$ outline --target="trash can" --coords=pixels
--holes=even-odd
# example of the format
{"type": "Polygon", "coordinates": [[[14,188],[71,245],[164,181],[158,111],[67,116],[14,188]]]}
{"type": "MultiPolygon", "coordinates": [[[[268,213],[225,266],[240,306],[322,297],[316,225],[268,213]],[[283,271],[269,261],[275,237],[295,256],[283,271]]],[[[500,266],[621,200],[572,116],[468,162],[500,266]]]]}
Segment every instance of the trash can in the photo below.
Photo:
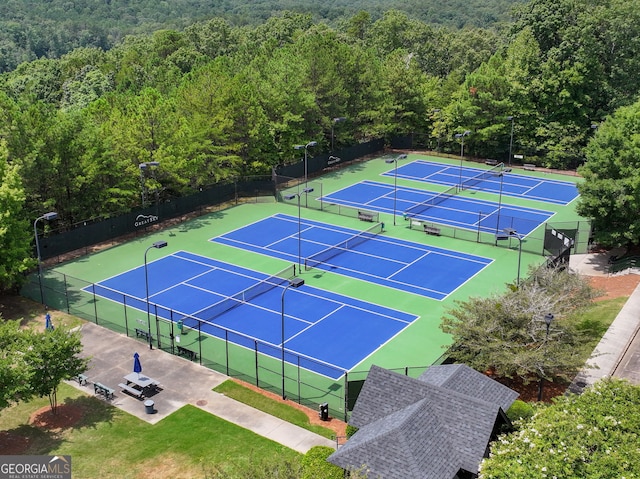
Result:
{"type": "Polygon", "coordinates": [[[145,409],[146,407],[146,413],[148,414],[152,414],[155,412],[154,405],[154,401],[152,400],[146,400],[144,403],[145,409]]]}
{"type": "Polygon", "coordinates": [[[323,421],[327,421],[329,420],[329,416],[328,403],[324,403],[319,405],[319,418],[323,421]]]}

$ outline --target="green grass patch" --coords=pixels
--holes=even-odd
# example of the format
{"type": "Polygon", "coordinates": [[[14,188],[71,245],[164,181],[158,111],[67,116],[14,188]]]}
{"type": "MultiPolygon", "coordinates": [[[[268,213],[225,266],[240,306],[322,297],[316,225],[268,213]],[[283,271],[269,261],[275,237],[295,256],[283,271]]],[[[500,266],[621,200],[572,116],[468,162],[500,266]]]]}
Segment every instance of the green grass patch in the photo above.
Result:
{"type": "Polygon", "coordinates": [[[299,453],[194,407],[187,405],[153,426],[96,398],[88,396],[64,383],[59,390],[60,404],[69,403],[84,410],[82,420],[72,428],[61,431],[47,431],[29,425],[29,416],[35,411],[49,403],[46,398],[35,400],[8,408],[0,412],[0,429],[32,440],[27,454],[43,454],[72,455],[73,477],[92,478],[134,478],[147,477],[206,478],[210,471],[223,469],[228,466],[238,467],[251,462],[267,461],[273,457],[298,462],[302,457],[299,453]]]}
{"type": "Polygon", "coordinates": [[[309,420],[307,415],[299,410],[286,404],[273,400],[233,381],[227,380],[213,390],[222,394],[276,417],[330,439],[335,439],[335,433],[331,430],[323,427],[310,424],[309,420]]]}
{"type": "Polygon", "coordinates": [[[571,319],[577,328],[587,334],[591,341],[588,345],[592,350],[596,346],[619,313],[628,299],[627,297],[621,297],[593,303],[592,306],[575,317],[571,319]]]}

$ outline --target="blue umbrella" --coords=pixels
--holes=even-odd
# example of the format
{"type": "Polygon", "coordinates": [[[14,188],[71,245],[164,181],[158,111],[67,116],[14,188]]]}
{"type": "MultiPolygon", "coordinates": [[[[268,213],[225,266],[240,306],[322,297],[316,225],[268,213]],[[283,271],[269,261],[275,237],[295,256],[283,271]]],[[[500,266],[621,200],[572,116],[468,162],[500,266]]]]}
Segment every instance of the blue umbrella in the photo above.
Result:
{"type": "Polygon", "coordinates": [[[134,353],[134,359],[133,372],[137,373],[139,374],[142,370],[139,354],[137,353],[138,352],[134,353]]]}
{"type": "Polygon", "coordinates": [[[47,312],[45,316],[45,328],[47,331],[51,331],[54,330],[54,326],[52,322],[50,314],[47,312]]]}

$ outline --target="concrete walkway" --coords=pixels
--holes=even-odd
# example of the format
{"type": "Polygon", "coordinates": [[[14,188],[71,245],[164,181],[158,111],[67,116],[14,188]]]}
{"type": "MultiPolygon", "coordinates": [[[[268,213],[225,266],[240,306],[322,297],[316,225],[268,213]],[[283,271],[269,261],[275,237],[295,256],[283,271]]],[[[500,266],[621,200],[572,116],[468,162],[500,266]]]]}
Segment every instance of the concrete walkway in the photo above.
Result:
{"type": "Polygon", "coordinates": [[[76,382],[68,383],[90,394],[94,393],[93,383],[98,382],[115,390],[115,396],[109,403],[153,425],[185,405],[190,404],[226,420],[286,446],[301,453],[306,453],[311,447],[319,445],[336,448],[335,442],[248,406],[211,390],[226,380],[226,376],[181,358],[156,349],[150,350],[146,344],[91,323],[85,323],[81,329],[84,356],[91,358],[88,372],[89,384],[81,386],[76,382]],[[118,386],[133,369],[133,356],[135,352],[139,352],[144,374],[160,382],[161,390],[149,398],[154,401],[155,414],[147,414],[144,401],[123,392],[118,386]]]}
{"type": "MultiPolygon", "coordinates": [[[[578,374],[568,389],[573,392],[579,393],[600,379],[607,377],[615,377],[627,380],[640,386],[640,284],[634,291],[595,349],[588,363],[594,367],[585,369],[578,374]]],[[[569,266],[583,275],[592,276],[607,275],[609,256],[621,253],[616,250],[611,252],[582,255],[573,255],[569,266]]]]}

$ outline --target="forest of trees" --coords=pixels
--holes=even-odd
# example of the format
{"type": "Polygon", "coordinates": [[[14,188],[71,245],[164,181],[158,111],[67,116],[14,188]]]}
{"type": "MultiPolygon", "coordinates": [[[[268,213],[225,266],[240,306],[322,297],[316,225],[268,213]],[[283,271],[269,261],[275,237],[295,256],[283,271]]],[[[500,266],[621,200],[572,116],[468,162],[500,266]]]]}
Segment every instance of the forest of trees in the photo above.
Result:
{"type": "Polygon", "coordinates": [[[387,10],[397,10],[407,13],[413,18],[429,24],[456,27],[487,27],[510,20],[511,7],[523,0],[451,0],[447,2],[416,0],[334,0],[330,2],[319,2],[311,0],[176,0],[169,1],[141,0],[4,0],[0,4],[0,72],[13,70],[22,62],[45,58],[56,58],[78,47],[95,47],[108,50],[117,44],[127,35],[144,33],[149,34],[160,29],[182,29],[194,23],[216,17],[224,19],[234,26],[261,24],[270,17],[286,11],[308,14],[317,22],[328,22],[339,29],[344,20],[362,11],[368,12],[373,19],[379,19],[387,10]]]}
{"type": "Polygon", "coordinates": [[[122,214],[140,204],[140,164],[151,161],[160,164],[143,182],[151,197],[161,201],[239,176],[270,174],[272,166],[300,161],[294,145],[317,140],[316,153],[329,150],[333,117],[347,118],[335,130],[336,149],[374,138],[411,135],[417,147],[438,148],[455,154],[461,150],[455,133],[471,131],[465,139],[465,154],[507,161],[512,130],[514,154],[523,154],[527,162],[560,168],[572,168],[585,161],[585,146],[597,132],[591,125],[601,124],[619,108],[634,104],[640,87],[640,0],[597,3],[586,0],[534,0],[513,10],[514,20],[508,27],[455,29],[427,24],[396,10],[387,11],[376,21],[364,10],[342,20],[339,28],[314,20],[311,14],[285,12],[255,26],[236,26],[219,17],[175,29],[125,37],[112,48],[77,48],[60,57],[26,62],[0,76],[0,154],[8,166],[0,169],[7,197],[24,234],[12,236],[10,250],[28,234],[31,221],[47,211],[59,212],[58,228],[93,218],[122,214]]]}

